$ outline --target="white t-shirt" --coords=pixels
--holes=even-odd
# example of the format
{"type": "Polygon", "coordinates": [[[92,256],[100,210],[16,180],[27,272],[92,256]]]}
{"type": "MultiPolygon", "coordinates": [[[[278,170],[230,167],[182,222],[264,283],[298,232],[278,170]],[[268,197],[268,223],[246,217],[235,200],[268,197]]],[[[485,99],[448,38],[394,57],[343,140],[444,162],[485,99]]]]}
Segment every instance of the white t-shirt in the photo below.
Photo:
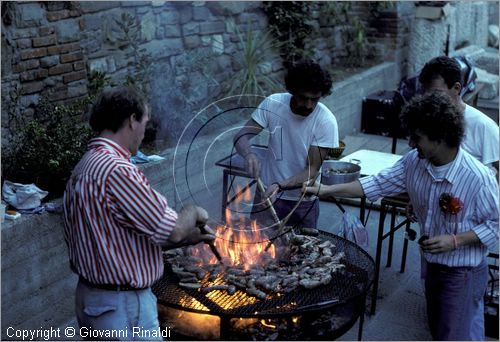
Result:
{"type": "Polygon", "coordinates": [[[489,117],[480,111],[466,104],[466,108],[464,113],[465,129],[465,135],[462,144],[462,148],[484,164],[490,166],[490,164],[498,160],[499,160],[499,126],[489,117]]]}
{"type": "MultiPolygon", "coordinates": [[[[288,93],[278,93],[267,97],[252,114],[252,119],[270,133],[266,158],[262,164],[261,177],[263,182],[268,186],[274,182],[279,182],[289,178],[303,171],[306,166],[309,147],[314,146],[329,148],[338,147],[338,127],[336,119],[332,112],[322,103],[318,103],[313,112],[307,118],[295,114],[291,111],[290,102],[292,95],[288,93]]],[[[300,198],[301,193],[299,189],[282,192],[280,199],[296,200],[300,198]]]]}

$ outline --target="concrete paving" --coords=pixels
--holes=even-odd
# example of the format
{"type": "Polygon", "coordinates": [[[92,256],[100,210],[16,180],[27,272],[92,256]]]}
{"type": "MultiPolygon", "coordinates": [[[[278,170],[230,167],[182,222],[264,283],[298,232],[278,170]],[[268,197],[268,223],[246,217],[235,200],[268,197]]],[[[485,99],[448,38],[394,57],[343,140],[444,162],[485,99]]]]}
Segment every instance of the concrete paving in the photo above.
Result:
{"type": "MultiPolygon", "coordinates": [[[[401,258],[404,233],[402,228],[395,234],[392,267],[386,267],[388,239],[383,244],[376,312],[370,316],[371,290],[368,296],[365,319],[363,327],[363,340],[430,340],[431,338],[427,328],[425,299],[423,295],[423,290],[420,278],[420,257],[418,245],[414,242],[410,242],[408,248],[405,273],[400,273],[401,258]]],[[[340,211],[333,203],[321,202],[320,211],[319,227],[324,230],[337,233],[343,216],[340,211]]],[[[366,250],[375,260],[375,253],[379,216],[379,211],[371,211],[366,226],[369,236],[369,246],[366,250]]],[[[358,322],[352,329],[339,339],[344,341],[357,340],[358,328],[358,322]]],[[[355,215],[359,215],[359,208],[343,205],[346,210],[355,215]]],[[[387,232],[390,219],[386,219],[386,230],[387,232]]]]}

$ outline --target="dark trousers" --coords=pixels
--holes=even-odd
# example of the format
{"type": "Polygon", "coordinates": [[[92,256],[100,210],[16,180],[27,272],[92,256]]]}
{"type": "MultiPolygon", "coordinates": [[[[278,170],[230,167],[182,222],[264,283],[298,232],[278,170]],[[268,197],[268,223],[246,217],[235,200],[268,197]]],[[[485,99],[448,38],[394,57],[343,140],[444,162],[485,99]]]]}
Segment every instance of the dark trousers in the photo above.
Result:
{"type": "MultiPolygon", "coordinates": [[[[309,201],[303,201],[293,213],[286,225],[289,226],[305,227],[310,228],[317,228],[317,223],[319,216],[319,200],[317,197],[315,200],[309,201]]],[[[266,202],[262,199],[260,191],[257,191],[255,195],[254,200],[251,217],[259,222],[259,224],[266,226],[275,224],[276,222],[266,202]]],[[[297,202],[292,200],[277,199],[273,202],[273,206],[280,220],[283,220],[293,209],[297,202]]]]}
{"type": "Polygon", "coordinates": [[[434,340],[484,340],[484,295],[487,287],[488,275],[487,262],[483,261],[478,267],[450,267],[438,264],[428,263],[425,283],[428,321],[431,334],[434,340]]]}

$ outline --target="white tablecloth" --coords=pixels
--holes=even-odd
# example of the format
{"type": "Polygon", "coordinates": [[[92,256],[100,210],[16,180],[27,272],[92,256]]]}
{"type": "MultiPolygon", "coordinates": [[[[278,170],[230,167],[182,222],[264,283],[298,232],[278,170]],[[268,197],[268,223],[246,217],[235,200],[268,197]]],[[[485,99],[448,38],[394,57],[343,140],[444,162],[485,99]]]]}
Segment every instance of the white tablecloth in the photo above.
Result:
{"type": "Polygon", "coordinates": [[[355,152],[340,159],[342,161],[356,163],[360,164],[361,170],[361,175],[373,175],[378,173],[382,170],[391,166],[396,162],[403,156],[400,155],[368,150],[363,149],[355,152]]]}

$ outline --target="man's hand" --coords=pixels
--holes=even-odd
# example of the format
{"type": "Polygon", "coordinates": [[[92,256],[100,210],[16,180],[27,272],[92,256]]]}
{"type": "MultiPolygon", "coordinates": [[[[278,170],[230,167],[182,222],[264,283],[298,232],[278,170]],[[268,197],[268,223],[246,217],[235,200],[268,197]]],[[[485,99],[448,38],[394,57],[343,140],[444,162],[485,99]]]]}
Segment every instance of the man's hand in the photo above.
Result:
{"type": "Polygon", "coordinates": [[[302,190],[305,194],[309,196],[313,196],[314,195],[319,197],[322,193],[322,191],[321,191],[324,186],[315,183],[311,185],[311,182],[308,181],[303,183],[302,190]]]}
{"type": "Polygon", "coordinates": [[[164,248],[175,248],[189,245],[193,245],[203,241],[204,242],[215,240],[215,234],[206,224],[208,218],[208,214],[205,209],[197,206],[187,206],[179,213],[175,228],[172,232],[164,248]],[[205,232],[203,232],[199,227],[203,227],[205,232]]]}
{"type": "Polygon", "coordinates": [[[428,253],[435,254],[447,252],[451,251],[455,249],[455,244],[453,235],[440,235],[421,241],[420,245],[424,253],[428,253]]]}
{"type": "Polygon", "coordinates": [[[255,153],[251,152],[245,156],[245,169],[251,178],[256,178],[260,177],[260,161],[255,153]]]}
{"type": "Polygon", "coordinates": [[[265,199],[269,198],[273,203],[276,196],[280,189],[278,183],[273,183],[268,187],[263,195],[264,199],[265,199]]]}
{"type": "Polygon", "coordinates": [[[408,203],[405,209],[405,214],[408,220],[410,220],[410,222],[418,222],[418,220],[413,210],[413,205],[410,203],[408,203]]]}

